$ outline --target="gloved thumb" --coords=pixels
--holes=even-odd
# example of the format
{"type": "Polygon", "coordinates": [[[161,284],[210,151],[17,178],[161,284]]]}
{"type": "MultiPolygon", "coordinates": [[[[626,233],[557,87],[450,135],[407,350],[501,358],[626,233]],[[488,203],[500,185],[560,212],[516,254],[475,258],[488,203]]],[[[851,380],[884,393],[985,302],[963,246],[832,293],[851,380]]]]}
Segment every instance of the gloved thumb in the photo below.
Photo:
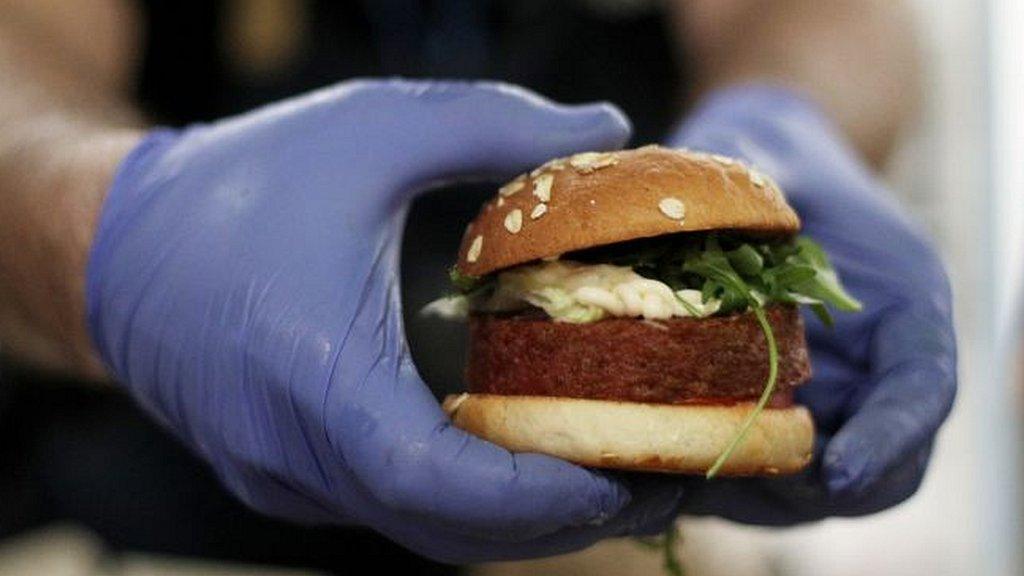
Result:
{"type": "Polygon", "coordinates": [[[401,193],[407,195],[434,185],[455,180],[506,179],[556,157],[583,151],[617,149],[627,141],[632,128],[624,114],[611,104],[603,103],[573,106],[559,104],[519,87],[498,83],[421,83],[394,81],[387,84],[392,96],[402,100],[399,105],[390,108],[393,114],[407,117],[399,124],[402,135],[395,134],[396,158],[400,163],[404,180],[401,193]]]}

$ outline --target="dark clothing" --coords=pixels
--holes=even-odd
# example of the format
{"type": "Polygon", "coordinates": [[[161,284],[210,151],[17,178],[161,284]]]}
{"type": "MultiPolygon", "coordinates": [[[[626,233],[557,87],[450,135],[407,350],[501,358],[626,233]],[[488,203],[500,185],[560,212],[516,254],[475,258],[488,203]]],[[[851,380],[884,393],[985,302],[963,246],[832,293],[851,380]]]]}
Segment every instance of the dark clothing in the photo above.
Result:
{"type": "MultiPolygon", "coordinates": [[[[609,100],[624,108],[635,124],[635,143],[658,141],[673,124],[680,99],[680,76],[668,24],[653,2],[634,3],[640,8],[614,9],[600,1],[398,0],[335,1],[304,0],[298,49],[284,65],[260,75],[241,71],[227,51],[228,3],[205,0],[145,0],[143,4],[146,42],[138,94],[141,104],[157,123],[176,125],[214,119],[359,75],[502,80],[523,85],[562,102],[609,100]]],[[[252,514],[219,487],[206,467],[155,426],[120,393],[83,390],[61,383],[42,384],[26,373],[0,382],[0,536],[43,521],[72,518],[96,530],[111,547],[350,571],[366,561],[383,573],[452,573],[452,568],[433,565],[366,530],[300,528],[252,514]]],[[[492,186],[436,191],[415,202],[406,231],[402,276],[408,338],[420,372],[438,395],[461,388],[465,327],[421,318],[415,313],[427,302],[448,291],[446,270],[453,260],[462,230],[492,186]]]]}
{"type": "Polygon", "coordinates": [[[89,527],[101,537],[111,552],[140,551],[234,561],[303,567],[339,573],[368,573],[453,574],[455,569],[422,559],[368,530],[356,528],[305,528],[269,519],[250,511],[221,488],[210,471],[168,434],[155,425],[120,391],[83,388],[77,383],[41,379],[8,371],[5,380],[9,408],[0,415],[0,538],[53,520],[72,520],[89,527]],[[359,568],[360,563],[374,567],[372,571],[359,568]]]}
{"type": "Polygon", "coordinates": [[[634,122],[636,143],[656,142],[672,126],[679,108],[681,83],[668,21],[653,2],[639,2],[652,7],[623,11],[593,8],[609,2],[593,0],[374,0],[356,1],[306,0],[299,52],[279,71],[250,76],[237,71],[226,47],[225,3],[202,0],[146,0],[147,40],[139,94],[143,103],[158,121],[177,124],[213,119],[339,81],[360,76],[392,76],[502,80],[526,86],[556,100],[570,103],[606,99],[622,107],[634,122]]]}

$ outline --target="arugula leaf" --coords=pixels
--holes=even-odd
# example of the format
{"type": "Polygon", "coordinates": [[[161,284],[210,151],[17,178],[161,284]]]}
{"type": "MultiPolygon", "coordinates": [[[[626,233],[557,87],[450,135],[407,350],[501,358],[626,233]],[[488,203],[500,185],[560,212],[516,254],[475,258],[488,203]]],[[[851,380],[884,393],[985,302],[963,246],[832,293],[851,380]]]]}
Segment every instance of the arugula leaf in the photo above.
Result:
{"type": "MultiPolygon", "coordinates": [[[[747,245],[746,255],[736,260],[728,258],[721,250],[717,242],[709,238],[704,251],[687,260],[683,266],[684,271],[691,272],[705,277],[719,285],[723,303],[729,300],[742,302],[753,311],[765,335],[769,354],[769,376],[759,401],[745,419],[737,434],[708,471],[705,478],[713,478],[726,462],[746,436],[758,416],[763,410],[775,390],[778,371],[778,351],[773,331],[764,311],[764,303],[732,266],[733,261],[738,261],[749,270],[753,268],[754,261],[747,257],[755,250],[747,245]]],[[[758,255],[757,264],[759,270],[762,266],[763,262],[758,255]]],[[[743,251],[741,247],[729,254],[737,254],[743,251]]]]}
{"type": "Polygon", "coordinates": [[[726,254],[730,263],[736,271],[745,276],[755,276],[761,273],[764,267],[764,259],[757,249],[749,244],[743,244],[738,248],[728,252],[726,254]]]}
{"type": "Polygon", "coordinates": [[[766,270],[762,275],[767,285],[771,287],[772,291],[787,291],[786,288],[805,282],[812,279],[816,276],[817,272],[813,267],[807,265],[785,262],[780,265],[766,270]]]}
{"type": "Polygon", "coordinates": [[[713,478],[746,437],[757,418],[764,409],[774,392],[776,387],[778,372],[778,351],[773,331],[762,306],[758,305],[751,308],[765,335],[769,354],[769,376],[764,389],[757,403],[748,415],[742,424],[739,431],[727,447],[719,456],[706,474],[707,479],[713,478]]]}
{"type": "Polygon", "coordinates": [[[449,277],[456,294],[466,297],[470,302],[470,307],[474,306],[473,302],[483,299],[492,293],[497,286],[497,280],[495,275],[490,275],[481,277],[464,274],[454,266],[449,271],[449,277]]]}
{"type": "Polygon", "coordinates": [[[564,259],[588,263],[598,263],[628,266],[642,276],[663,282],[674,290],[687,289],[701,290],[705,301],[711,298],[720,298],[723,302],[717,313],[724,314],[746,310],[748,305],[742,290],[736,290],[735,278],[739,277],[749,289],[764,297],[764,304],[779,303],[811,305],[826,324],[831,318],[825,307],[830,306],[841,311],[858,311],[861,305],[843,289],[823,250],[812,240],[802,237],[781,241],[754,241],[735,234],[721,233],[697,233],[664,236],[602,246],[567,254],[564,259]],[[719,271],[710,272],[709,266],[719,271]]]}
{"type": "Polygon", "coordinates": [[[672,576],[685,576],[685,570],[678,553],[678,545],[682,540],[682,532],[677,522],[672,522],[659,537],[634,537],[634,542],[650,551],[660,551],[662,555],[662,566],[665,572],[672,576]]]}
{"type": "Polygon", "coordinates": [[[834,320],[828,308],[823,303],[817,303],[809,305],[812,311],[824,325],[830,328],[834,327],[834,320]]]}
{"type": "Polygon", "coordinates": [[[663,567],[666,573],[672,576],[685,576],[685,571],[677,551],[677,541],[681,540],[681,535],[677,524],[673,521],[665,531],[663,539],[663,567]]]}
{"type": "Polygon", "coordinates": [[[808,266],[815,271],[815,275],[807,280],[792,283],[790,289],[794,292],[818,299],[833,305],[839,310],[851,312],[861,311],[862,307],[861,303],[847,293],[840,283],[837,274],[831,266],[823,250],[813,241],[805,237],[799,237],[794,241],[800,250],[786,260],[808,266]]]}
{"type": "Polygon", "coordinates": [[[474,290],[481,282],[481,277],[465,274],[460,271],[457,266],[452,266],[449,270],[449,278],[452,285],[458,293],[465,294],[474,290]]]}

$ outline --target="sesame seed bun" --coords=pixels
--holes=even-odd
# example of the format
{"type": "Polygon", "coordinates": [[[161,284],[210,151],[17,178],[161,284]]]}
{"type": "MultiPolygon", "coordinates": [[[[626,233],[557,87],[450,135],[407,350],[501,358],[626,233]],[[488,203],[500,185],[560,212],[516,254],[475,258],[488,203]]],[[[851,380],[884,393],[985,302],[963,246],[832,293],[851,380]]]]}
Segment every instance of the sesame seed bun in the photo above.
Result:
{"type": "Polygon", "coordinates": [[[464,275],[481,276],[508,267],[577,250],[624,241],[686,231],[731,230],[767,236],[789,236],[799,231],[800,221],[772,180],[732,159],[721,156],[670,149],[654,145],[637,149],[605,153],[585,153],[552,161],[505,184],[491,201],[487,202],[465,232],[459,251],[457,267],[464,275]]]}
{"type": "MultiPolygon", "coordinates": [[[[705,473],[734,438],[754,404],[712,405],[672,405],[554,397],[464,394],[448,396],[443,406],[456,426],[514,452],[543,453],[586,466],[640,471],[697,474],[705,473]]],[[[719,475],[776,475],[798,472],[810,462],[814,437],[814,427],[809,411],[801,406],[763,410],[743,441],[720,470],[719,475]]]]}

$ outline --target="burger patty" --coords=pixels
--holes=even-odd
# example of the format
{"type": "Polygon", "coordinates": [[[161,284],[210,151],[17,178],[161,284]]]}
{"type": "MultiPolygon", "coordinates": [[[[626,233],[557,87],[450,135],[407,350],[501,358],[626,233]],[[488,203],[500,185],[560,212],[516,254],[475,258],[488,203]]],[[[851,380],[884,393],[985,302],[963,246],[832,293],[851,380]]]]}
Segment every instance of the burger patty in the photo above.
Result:
{"type": "MultiPolygon", "coordinates": [[[[763,391],[769,372],[768,352],[762,329],[751,312],[702,319],[682,318],[654,322],[628,318],[611,318],[584,324],[561,323],[535,314],[505,315],[477,314],[470,317],[470,350],[466,375],[470,392],[491,394],[553,396],[670,404],[732,403],[756,399],[763,391]]],[[[779,373],[774,406],[790,404],[793,388],[809,380],[811,373],[802,320],[795,306],[777,305],[766,308],[779,350],[779,373]]]]}

